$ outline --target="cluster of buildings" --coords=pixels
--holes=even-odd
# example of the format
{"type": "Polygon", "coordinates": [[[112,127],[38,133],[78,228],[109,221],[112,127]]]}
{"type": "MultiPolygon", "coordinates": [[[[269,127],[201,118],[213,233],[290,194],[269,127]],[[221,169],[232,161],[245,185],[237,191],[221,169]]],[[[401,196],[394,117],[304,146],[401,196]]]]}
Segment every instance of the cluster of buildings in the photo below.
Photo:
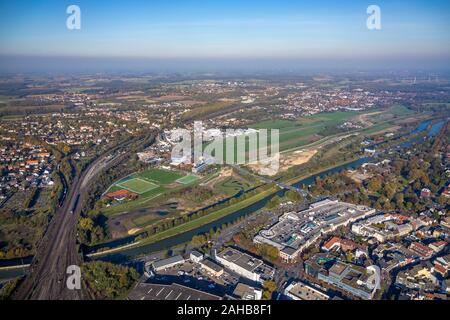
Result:
{"type": "Polygon", "coordinates": [[[450,253],[444,256],[436,258],[433,262],[429,261],[424,261],[409,268],[400,271],[397,275],[395,282],[395,286],[399,289],[400,293],[399,294],[401,299],[414,299],[423,300],[432,299],[447,300],[447,295],[450,294],[450,280],[448,277],[448,273],[450,265],[450,253]]]}
{"type": "Polygon", "coordinates": [[[379,268],[375,265],[365,267],[350,263],[344,262],[335,256],[328,253],[318,253],[306,261],[305,262],[305,270],[306,274],[316,279],[320,282],[326,283],[344,291],[345,293],[359,298],[368,300],[373,298],[376,292],[380,287],[380,283],[381,277],[379,268]]]}
{"type": "Polygon", "coordinates": [[[166,276],[172,275],[177,277],[184,276],[184,283],[188,283],[191,288],[194,281],[200,286],[192,290],[214,295],[219,299],[261,300],[263,292],[262,285],[265,281],[272,280],[275,273],[275,269],[259,259],[247,253],[232,247],[227,247],[222,251],[212,256],[208,256],[196,250],[191,251],[186,258],[180,255],[174,256],[147,264],[146,269],[146,274],[149,278],[148,284],[158,282],[158,276],[166,276]],[[207,280],[208,285],[201,287],[201,282],[207,280]]]}
{"type": "Polygon", "coordinates": [[[157,124],[150,121],[151,117],[148,113],[139,110],[117,111],[108,108],[90,107],[74,112],[66,112],[54,113],[50,115],[39,115],[27,116],[22,119],[8,121],[0,123],[0,133],[5,137],[9,137],[13,139],[18,136],[32,137],[51,145],[65,144],[71,146],[83,146],[91,144],[95,145],[106,144],[118,138],[124,134],[134,134],[144,129],[147,130],[157,124]]]}
{"type": "Polygon", "coordinates": [[[0,168],[1,172],[0,185],[0,193],[3,197],[9,190],[16,191],[18,190],[23,191],[29,188],[36,187],[40,188],[53,186],[52,174],[54,167],[53,158],[49,151],[41,146],[25,142],[8,142],[0,146],[0,168]]]}
{"type": "Polygon", "coordinates": [[[381,214],[358,222],[353,224],[351,228],[353,233],[366,237],[372,237],[376,239],[380,242],[384,242],[398,237],[403,237],[427,224],[421,220],[408,217],[398,214],[381,214]]]}
{"type": "Polygon", "coordinates": [[[337,89],[339,88],[328,89],[312,86],[308,86],[300,85],[298,92],[288,94],[285,100],[287,104],[284,109],[288,112],[294,113],[298,115],[311,115],[322,112],[327,112],[341,110],[365,110],[376,106],[391,105],[396,101],[400,99],[398,95],[392,92],[371,92],[359,88],[353,89],[337,89]]]}
{"type": "Polygon", "coordinates": [[[279,249],[280,257],[284,260],[288,262],[294,261],[303,250],[313,244],[323,235],[332,232],[341,226],[345,226],[355,221],[369,216],[375,214],[375,209],[363,206],[355,205],[334,200],[327,199],[322,201],[314,203],[306,210],[295,212],[289,212],[280,217],[278,222],[269,228],[261,231],[254,239],[255,243],[263,243],[271,245],[279,249]]]}

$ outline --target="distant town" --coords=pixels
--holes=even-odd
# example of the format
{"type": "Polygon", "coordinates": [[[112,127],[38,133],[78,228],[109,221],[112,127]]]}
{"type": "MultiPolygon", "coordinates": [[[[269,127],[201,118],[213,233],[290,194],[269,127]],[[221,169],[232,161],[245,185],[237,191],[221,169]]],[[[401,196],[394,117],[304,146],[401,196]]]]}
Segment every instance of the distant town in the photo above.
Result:
{"type": "Polygon", "coordinates": [[[55,297],[75,299],[190,300],[448,300],[450,293],[449,271],[450,193],[449,93],[448,78],[406,73],[381,77],[370,75],[338,75],[247,77],[224,76],[110,75],[39,77],[4,77],[0,79],[0,289],[4,297],[42,299],[55,297]],[[241,137],[245,139],[263,129],[279,129],[280,168],[273,174],[261,174],[257,164],[216,163],[213,157],[203,157],[193,162],[171,153],[183,130],[193,131],[195,121],[201,121],[205,149],[218,138],[228,141],[241,137]],[[81,266],[83,290],[65,290],[66,266],[59,264],[60,259],[81,266]],[[44,280],[45,269],[54,265],[53,281],[44,280]]]}

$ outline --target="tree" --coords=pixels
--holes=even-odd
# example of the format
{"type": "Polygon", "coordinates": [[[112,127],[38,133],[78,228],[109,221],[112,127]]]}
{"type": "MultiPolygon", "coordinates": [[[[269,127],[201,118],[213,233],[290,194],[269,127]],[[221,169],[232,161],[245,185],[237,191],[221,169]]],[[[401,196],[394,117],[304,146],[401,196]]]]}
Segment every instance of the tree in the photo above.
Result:
{"type": "Polygon", "coordinates": [[[114,299],[123,298],[126,294],[133,286],[135,282],[139,279],[139,273],[133,268],[126,267],[106,262],[95,261],[82,264],[82,277],[84,284],[87,289],[95,299],[114,299]]]}
{"type": "Polygon", "coordinates": [[[381,178],[377,176],[371,179],[368,185],[368,187],[369,191],[373,192],[377,192],[381,188],[382,184],[381,178]]]}
{"type": "Polygon", "coordinates": [[[404,207],[404,195],[402,193],[398,193],[400,194],[397,194],[395,198],[397,207],[401,209],[404,207]]]}
{"type": "Polygon", "coordinates": [[[444,205],[447,203],[447,198],[445,196],[441,195],[438,199],[438,201],[439,205],[443,206],[444,205]]]}
{"type": "Polygon", "coordinates": [[[206,237],[203,235],[196,235],[195,237],[194,235],[191,241],[191,242],[193,246],[203,246],[207,241],[206,237]]]}
{"type": "Polygon", "coordinates": [[[257,246],[257,254],[266,258],[269,260],[273,261],[277,259],[279,256],[279,252],[277,248],[273,246],[266,244],[262,244],[257,246]]]}
{"type": "Polygon", "coordinates": [[[299,193],[293,190],[288,190],[285,195],[286,198],[291,201],[294,202],[301,200],[301,197],[299,193]]]}
{"type": "Polygon", "coordinates": [[[281,200],[279,196],[275,196],[267,203],[266,207],[269,209],[273,209],[277,208],[280,205],[281,201],[281,200]]]}
{"type": "Polygon", "coordinates": [[[88,231],[92,231],[94,227],[94,221],[90,218],[81,218],[79,222],[79,225],[82,230],[88,231]]]}
{"type": "Polygon", "coordinates": [[[276,284],[274,281],[268,280],[263,283],[263,300],[270,300],[274,291],[276,290],[276,284]]]}

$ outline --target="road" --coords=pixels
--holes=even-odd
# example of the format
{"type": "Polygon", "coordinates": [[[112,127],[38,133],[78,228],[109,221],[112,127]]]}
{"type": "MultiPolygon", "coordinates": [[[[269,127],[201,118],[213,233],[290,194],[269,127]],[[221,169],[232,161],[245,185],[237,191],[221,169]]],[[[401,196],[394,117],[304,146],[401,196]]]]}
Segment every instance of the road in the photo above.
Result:
{"type": "Polygon", "coordinates": [[[255,177],[261,181],[262,182],[268,184],[274,184],[278,186],[279,188],[287,190],[292,190],[300,193],[301,196],[305,198],[307,197],[314,198],[314,196],[307,191],[304,190],[282,182],[268,178],[268,177],[255,174],[245,169],[238,165],[232,164],[230,164],[230,166],[239,172],[245,175],[250,175],[255,177]]]}
{"type": "MultiPolygon", "coordinates": [[[[68,266],[75,265],[81,266],[82,258],[79,253],[76,237],[76,227],[88,189],[93,180],[100,171],[119,161],[125,156],[125,152],[110,151],[98,158],[87,167],[73,182],[62,206],[58,208],[45,234],[38,247],[37,252],[32,262],[29,273],[13,295],[13,299],[22,300],[28,299],[33,300],[78,300],[87,298],[82,290],[69,290],[66,285],[67,277],[69,276],[66,272],[68,266]]],[[[125,144],[114,148],[114,150],[123,150],[125,144]]]]}

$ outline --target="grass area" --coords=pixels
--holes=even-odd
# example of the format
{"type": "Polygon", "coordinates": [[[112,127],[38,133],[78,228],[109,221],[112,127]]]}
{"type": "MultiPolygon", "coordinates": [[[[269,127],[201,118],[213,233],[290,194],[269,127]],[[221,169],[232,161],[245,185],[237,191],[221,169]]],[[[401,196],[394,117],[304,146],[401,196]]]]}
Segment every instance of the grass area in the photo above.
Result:
{"type": "Polygon", "coordinates": [[[143,216],[133,219],[132,220],[132,224],[134,224],[134,227],[140,228],[144,228],[150,224],[158,221],[162,218],[161,217],[156,215],[157,214],[150,214],[148,215],[143,216]]]}
{"type": "Polygon", "coordinates": [[[229,177],[218,183],[214,186],[214,187],[228,196],[232,196],[234,195],[241,190],[246,189],[250,186],[238,180],[233,177],[229,177]]]}
{"type": "Polygon", "coordinates": [[[325,133],[325,129],[333,129],[342,123],[358,116],[358,115],[373,114],[368,119],[373,125],[363,129],[355,130],[352,132],[359,132],[365,134],[372,134],[396,125],[392,121],[408,117],[416,113],[403,105],[395,105],[387,109],[372,109],[361,112],[355,111],[341,111],[329,113],[320,113],[307,117],[301,118],[296,121],[288,120],[271,120],[261,122],[252,126],[252,128],[259,129],[265,128],[270,129],[280,129],[280,151],[294,150],[300,147],[311,146],[324,140],[331,137],[348,134],[350,132],[336,132],[336,134],[325,133]]]}
{"type": "Polygon", "coordinates": [[[136,173],[115,183],[109,188],[108,192],[113,192],[122,189],[126,189],[139,195],[138,199],[124,202],[124,203],[114,205],[100,210],[101,213],[107,216],[125,212],[148,205],[150,201],[154,201],[172,192],[181,190],[189,184],[197,182],[200,178],[189,175],[184,177],[182,173],[175,171],[160,169],[152,169],[147,171],[136,173]]]}
{"type": "Polygon", "coordinates": [[[190,119],[198,119],[207,115],[214,112],[221,111],[233,105],[233,102],[232,102],[226,101],[228,102],[220,102],[210,103],[193,108],[184,114],[183,113],[183,117],[185,120],[190,119]]]}
{"type": "Polygon", "coordinates": [[[178,179],[182,178],[183,176],[181,173],[174,171],[159,169],[152,169],[154,170],[149,170],[142,173],[137,174],[138,177],[161,184],[169,184],[174,182],[178,179]]]}
{"type": "Polygon", "coordinates": [[[133,178],[116,184],[117,186],[138,194],[143,194],[152,190],[159,187],[158,185],[152,182],[148,181],[138,178],[133,178]]]}
{"type": "Polygon", "coordinates": [[[19,121],[23,119],[25,117],[18,115],[6,115],[1,117],[1,121],[19,121]]]}
{"type": "Polygon", "coordinates": [[[211,213],[204,216],[167,230],[156,234],[139,242],[139,246],[144,245],[187,232],[222,218],[244,208],[245,208],[267,197],[276,192],[277,192],[278,188],[277,187],[273,187],[265,191],[259,193],[249,198],[223,208],[211,213]]]}
{"type": "Polygon", "coordinates": [[[188,175],[176,180],[176,182],[180,183],[181,184],[186,185],[194,182],[200,179],[199,178],[199,177],[191,175],[188,175]]]}
{"type": "Polygon", "coordinates": [[[406,106],[402,105],[393,105],[389,111],[389,113],[390,113],[396,116],[404,116],[409,115],[415,113],[413,110],[407,108],[406,106]]]}

